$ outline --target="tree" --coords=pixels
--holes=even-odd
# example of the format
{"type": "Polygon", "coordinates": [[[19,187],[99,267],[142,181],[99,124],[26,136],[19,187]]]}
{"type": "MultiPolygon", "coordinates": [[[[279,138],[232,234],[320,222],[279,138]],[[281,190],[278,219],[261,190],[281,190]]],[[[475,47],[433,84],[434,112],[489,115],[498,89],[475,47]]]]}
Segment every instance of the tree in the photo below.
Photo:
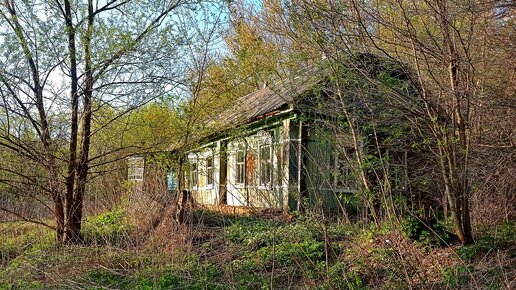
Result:
{"type": "MultiPolygon", "coordinates": [[[[363,4],[355,3],[356,12],[364,33],[375,51],[410,66],[413,84],[418,91],[418,97],[424,105],[417,113],[410,115],[416,125],[431,136],[431,147],[439,161],[444,189],[456,233],[462,243],[469,243],[473,241],[470,217],[470,198],[472,194],[471,154],[475,144],[475,139],[481,137],[474,120],[484,114],[486,96],[496,94],[493,89],[498,81],[514,88],[514,82],[509,72],[514,70],[514,62],[505,67],[499,66],[500,60],[508,56],[503,50],[497,51],[493,54],[487,52],[490,43],[504,47],[507,43],[501,42],[495,38],[487,38],[488,35],[500,36],[505,25],[495,13],[504,4],[488,1],[456,2],[444,1],[386,1],[379,5],[371,3],[363,4]],[[492,72],[500,77],[496,80],[492,79],[492,72]]],[[[504,91],[507,98],[514,99],[514,92],[504,91]]],[[[490,126],[495,124],[481,124],[490,126]]]]}
{"type": "MultiPolygon", "coordinates": [[[[1,182],[10,186],[17,184],[30,184],[41,188],[42,195],[50,198],[55,225],[43,222],[47,226],[56,230],[56,239],[61,242],[77,242],[81,240],[80,230],[83,213],[83,204],[90,168],[97,166],[100,156],[90,156],[93,137],[109,124],[115,121],[128,112],[178,86],[178,77],[185,65],[179,60],[184,37],[178,31],[177,18],[168,17],[173,14],[189,13],[195,2],[183,0],[164,1],[119,1],[115,0],[102,2],[86,1],[38,1],[30,2],[3,0],[0,10],[2,28],[1,32],[2,50],[0,76],[1,110],[0,146],[17,157],[13,163],[25,160],[35,168],[31,175],[10,168],[9,164],[0,164],[0,171],[10,176],[1,182]],[[106,107],[114,108],[116,114],[107,120],[97,116],[106,107]]],[[[108,152],[99,153],[105,158],[116,160],[122,148],[116,148],[108,152]]],[[[49,203],[42,199],[43,204],[50,208],[49,203]]]]}
{"type": "MultiPolygon", "coordinates": [[[[513,144],[511,125],[497,126],[498,122],[514,123],[514,111],[508,100],[513,101],[515,97],[514,29],[514,4],[504,1],[321,1],[283,1],[267,0],[258,5],[261,10],[255,18],[258,35],[267,41],[284,44],[279,51],[286,52],[288,59],[311,66],[326,64],[333,87],[331,95],[338,105],[331,109],[340,111],[347,121],[356,152],[360,152],[358,142],[366,133],[360,127],[360,116],[354,108],[357,100],[369,110],[370,121],[373,125],[373,137],[381,124],[382,112],[374,111],[375,95],[406,121],[410,121],[424,148],[432,153],[447,205],[457,235],[462,243],[473,242],[470,211],[470,201],[473,191],[490,178],[483,173],[487,165],[499,171],[499,164],[507,164],[513,144]],[[375,55],[407,78],[406,83],[397,83],[387,74],[372,76],[370,68],[374,63],[364,62],[363,55],[375,55]],[[349,96],[355,98],[350,103],[349,96]]],[[[367,156],[356,155],[358,171],[364,192],[373,192],[374,177],[367,172],[367,156]]],[[[374,218],[374,200],[368,205],[374,218]]]]}

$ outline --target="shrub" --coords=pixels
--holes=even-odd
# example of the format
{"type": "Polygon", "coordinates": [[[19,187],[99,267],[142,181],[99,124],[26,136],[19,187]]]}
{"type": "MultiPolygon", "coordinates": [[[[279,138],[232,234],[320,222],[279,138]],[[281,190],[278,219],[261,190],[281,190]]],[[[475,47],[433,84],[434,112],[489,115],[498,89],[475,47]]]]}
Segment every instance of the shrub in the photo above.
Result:
{"type": "Polygon", "coordinates": [[[401,230],[405,237],[420,243],[424,245],[429,245],[442,246],[445,244],[450,242],[452,236],[439,221],[435,219],[425,220],[412,216],[406,216],[401,222],[401,230]]]}
{"type": "Polygon", "coordinates": [[[7,227],[1,229],[3,234],[0,238],[0,251],[3,259],[0,269],[0,289],[39,289],[43,287],[41,281],[37,281],[33,278],[38,274],[39,269],[49,261],[46,258],[49,252],[53,250],[55,246],[54,236],[51,230],[38,225],[24,222],[7,223],[7,227]]]}

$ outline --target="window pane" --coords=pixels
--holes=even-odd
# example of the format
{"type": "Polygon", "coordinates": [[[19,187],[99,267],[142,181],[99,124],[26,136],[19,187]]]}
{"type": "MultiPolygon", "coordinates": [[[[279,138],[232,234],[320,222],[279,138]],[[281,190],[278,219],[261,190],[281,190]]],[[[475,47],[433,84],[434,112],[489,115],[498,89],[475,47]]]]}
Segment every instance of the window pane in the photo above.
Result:
{"type": "Polygon", "coordinates": [[[244,184],[245,182],[245,151],[243,150],[238,150],[236,153],[236,183],[239,184],[244,184]]]}
{"type": "Polygon", "coordinates": [[[244,161],[244,152],[243,150],[239,150],[238,152],[237,150],[237,163],[243,163],[244,161]]]}
{"type": "Polygon", "coordinates": [[[143,180],[144,170],[144,158],[142,157],[130,157],[128,163],[129,161],[128,176],[128,180],[142,181],[143,180]]]}
{"type": "Polygon", "coordinates": [[[260,179],[260,185],[270,185],[271,183],[272,169],[271,150],[271,146],[269,145],[264,145],[260,146],[260,179]]]}
{"type": "Polygon", "coordinates": [[[206,159],[206,171],[207,181],[207,185],[213,185],[214,178],[213,173],[214,173],[213,166],[213,156],[211,156],[206,159]]]}
{"type": "Polygon", "coordinates": [[[269,160],[270,158],[270,146],[268,145],[264,145],[260,147],[260,152],[262,161],[263,160],[269,160]]]}
{"type": "Polygon", "coordinates": [[[237,164],[237,175],[236,182],[240,184],[243,184],[244,182],[244,168],[242,164],[237,164]]]}
{"type": "Polygon", "coordinates": [[[175,191],[177,188],[177,181],[176,172],[172,171],[167,174],[167,187],[169,191],[175,191]]]}
{"type": "Polygon", "coordinates": [[[192,187],[197,187],[198,185],[198,172],[197,163],[195,162],[196,163],[192,163],[191,179],[192,187]]]}
{"type": "Polygon", "coordinates": [[[407,158],[407,153],[404,151],[388,150],[389,174],[389,180],[392,190],[403,191],[407,189],[408,183],[407,158]]]}

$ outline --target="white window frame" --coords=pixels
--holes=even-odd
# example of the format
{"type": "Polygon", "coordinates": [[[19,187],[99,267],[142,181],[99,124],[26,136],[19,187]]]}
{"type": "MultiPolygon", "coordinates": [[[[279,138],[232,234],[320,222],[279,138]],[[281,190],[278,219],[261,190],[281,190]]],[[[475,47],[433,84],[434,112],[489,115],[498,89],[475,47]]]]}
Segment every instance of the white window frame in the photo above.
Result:
{"type": "Polygon", "coordinates": [[[198,189],[199,187],[199,163],[197,159],[194,160],[190,162],[190,177],[191,189],[198,189]]]}
{"type": "Polygon", "coordinates": [[[253,145],[256,149],[258,166],[257,164],[257,171],[255,175],[255,182],[258,189],[272,189],[274,181],[274,165],[277,161],[275,159],[274,139],[272,133],[266,130],[261,130],[254,135],[254,140],[253,145]],[[262,174],[262,169],[263,163],[261,150],[263,146],[269,146],[270,159],[269,157],[270,170],[269,174],[270,174],[268,182],[264,182],[262,174]]]}
{"type": "Polygon", "coordinates": [[[145,168],[139,168],[133,167],[129,169],[128,180],[137,181],[143,181],[144,169],[145,168]]]}
{"type": "Polygon", "coordinates": [[[228,143],[228,176],[229,180],[232,184],[231,186],[235,188],[241,189],[247,187],[247,155],[248,145],[245,138],[237,138],[228,143]],[[238,158],[239,152],[243,152],[243,162],[239,162],[238,158]],[[239,181],[239,167],[243,169],[243,173],[239,181]]]}
{"type": "Polygon", "coordinates": [[[235,151],[235,157],[234,155],[235,161],[235,186],[239,186],[241,187],[245,186],[246,180],[246,152],[245,148],[237,148],[235,151]],[[240,151],[242,154],[242,161],[239,161],[239,155],[240,151]]]}
{"type": "Polygon", "coordinates": [[[129,165],[128,166],[128,180],[133,181],[143,181],[144,177],[145,160],[144,157],[138,157],[130,157],[128,161],[129,165]]]}
{"type": "Polygon", "coordinates": [[[204,157],[205,167],[206,187],[207,189],[211,189],[214,187],[215,179],[215,168],[214,163],[215,165],[214,158],[214,154],[210,154],[204,157]],[[209,161],[211,161],[211,167],[208,166],[209,161]],[[211,176],[211,184],[209,181],[211,176]],[[210,172],[211,170],[211,174],[210,172]]]}
{"type": "Polygon", "coordinates": [[[178,173],[173,170],[172,170],[166,173],[166,186],[168,191],[177,191],[179,183],[179,180],[177,174],[178,173]],[[173,185],[173,188],[171,188],[171,185],[173,185]]]}
{"type": "Polygon", "coordinates": [[[199,156],[195,153],[192,153],[188,154],[188,188],[191,190],[198,190],[199,188],[199,156]],[[194,180],[196,181],[194,184],[194,180]],[[195,180],[194,178],[195,175],[195,180]]]}
{"type": "Polygon", "coordinates": [[[269,143],[258,144],[258,186],[264,188],[271,188],[273,179],[273,146],[269,143]],[[264,147],[268,147],[268,151],[269,157],[265,160],[263,159],[262,150],[264,147]],[[268,175],[268,180],[265,180],[265,171],[263,171],[268,169],[263,167],[264,165],[269,167],[268,170],[269,170],[268,175]]]}

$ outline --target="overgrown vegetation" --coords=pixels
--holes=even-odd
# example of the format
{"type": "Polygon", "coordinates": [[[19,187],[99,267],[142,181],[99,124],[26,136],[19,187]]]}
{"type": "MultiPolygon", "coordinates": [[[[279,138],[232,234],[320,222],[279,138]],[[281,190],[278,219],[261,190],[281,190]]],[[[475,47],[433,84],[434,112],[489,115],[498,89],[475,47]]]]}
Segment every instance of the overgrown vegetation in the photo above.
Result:
{"type": "MultiPolygon", "coordinates": [[[[512,1],[355,1],[202,1],[180,0],[124,1],[26,1],[4,0],[0,5],[0,185],[0,289],[272,289],[461,288],[516,289],[516,194],[515,130],[516,58],[514,47],[516,11],[512,1]],[[303,177],[298,179],[299,211],[285,215],[228,216],[201,210],[183,209],[185,223],[175,223],[174,194],[166,189],[164,172],[185,161],[181,153],[173,159],[166,150],[189,151],[205,137],[226,129],[220,112],[235,105],[234,100],[274,82],[299,79],[316,67],[321,79],[309,90],[306,115],[299,109],[299,118],[310,130],[305,134],[327,140],[310,143],[332,161],[326,166],[317,155],[302,161],[306,171],[327,173],[324,186],[347,185],[333,192],[338,213],[324,216],[318,190],[310,196],[302,196],[303,177]],[[124,159],[129,155],[155,153],[145,161],[145,178],[139,191],[130,191],[124,159]]],[[[214,159],[210,172],[216,172],[214,159]]]]}
{"type": "Polygon", "coordinates": [[[411,287],[420,288],[470,288],[509,289],[516,278],[514,248],[515,225],[505,224],[494,231],[488,232],[473,246],[441,247],[440,242],[428,247],[420,237],[413,239],[406,237],[391,224],[384,224],[378,229],[364,224],[347,225],[335,222],[320,223],[321,217],[307,215],[286,223],[281,216],[228,216],[198,209],[191,215],[190,224],[181,226],[177,230],[155,233],[162,243],[127,243],[136,237],[122,211],[108,212],[89,219],[85,223],[86,243],[81,245],[58,245],[52,240],[50,231],[22,222],[2,224],[0,289],[50,288],[55,289],[219,289],[304,289],[308,288],[327,289],[387,289],[411,287]]]}

